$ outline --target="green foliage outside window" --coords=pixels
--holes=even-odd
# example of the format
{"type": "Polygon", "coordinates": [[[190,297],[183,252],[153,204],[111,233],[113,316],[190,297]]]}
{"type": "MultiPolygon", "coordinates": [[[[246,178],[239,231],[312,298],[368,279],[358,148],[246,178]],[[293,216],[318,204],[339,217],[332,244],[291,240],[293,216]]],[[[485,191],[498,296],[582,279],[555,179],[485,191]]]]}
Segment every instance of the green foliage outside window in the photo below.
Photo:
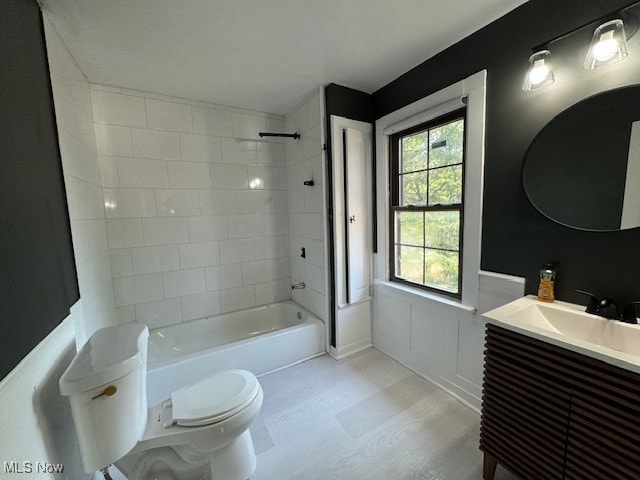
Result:
{"type": "Polygon", "coordinates": [[[437,128],[405,137],[401,141],[401,171],[400,180],[401,206],[412,205],[419,206],[423,205],[448,204],[460,203],[462,192],[462,175],[464,120],[457,120],[437,128]],[[433,145],[445,141],[445,145],[432,149],[433,145]]]}
{"type": "Polygon", "coordinates": [[[395,276],[404,280],[453,293],[459,294],[459,261],[462,203],[464,143],[464,118],[457,119],[405,136],[399,135],[397,146],[399,155],[396,182],[398,207],[423,207],[395,211],[395,276]],[[440,205],[448,208],[439,209],[440,205]]]}

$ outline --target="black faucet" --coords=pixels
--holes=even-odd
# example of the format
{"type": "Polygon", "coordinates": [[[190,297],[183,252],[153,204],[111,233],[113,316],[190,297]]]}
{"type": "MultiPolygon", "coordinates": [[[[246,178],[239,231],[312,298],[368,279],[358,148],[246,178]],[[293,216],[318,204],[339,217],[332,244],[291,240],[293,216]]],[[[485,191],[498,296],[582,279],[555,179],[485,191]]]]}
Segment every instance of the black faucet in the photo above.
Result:
{"type": "Polygon", "coordinates": [[[587,313],[598,315],[608,319],[618,320],[627,323],[634,324],[638,323],[636,307],[640,306],[640,301],[631,302],[626,306],[621,314],[615,302],[609,298],[604,298],[599,301],[596,296],[588,292],[581,290],[574,290],[574,292],[589,297],[589,302],[585,311],[587,313]]]}
{"type": "Polygon", "coordinates": [[[598,315],[608,319],[618,320],[622,320],[622,317],[618,308],[616,304],[612,299],[608,298],[602,298],[598,304],[598,311],[595,313],[598,315]]]}
{"type": "Polygon", "coordinates": [[[620,312],[615,302],[609,298],[603,298],[602,300],[598,301],[597,297],[591,293],[581,290],[574,290],[575,293],[588,296],[590,299],[585,311],[587,313],[594,314],[609,319],[627,321],[620,312]]]}
{"type": "Polygon", "coordinates": [[[589,302],[586,308],[585,312],[588,313],[593,314],[597,314],[598,308],[598,300],[596,296],[588,292],[581,290],[577,289],[573,291],[579,294],[584,295],[589,297],[589,302]]]}
{"type": "Polygon", "coordinates": [[[630,303],[624,308],[622,316],[622,321],[627,323],[638,324],[636,306],[640,305],[640,301],[635,301],[630,303]]]}

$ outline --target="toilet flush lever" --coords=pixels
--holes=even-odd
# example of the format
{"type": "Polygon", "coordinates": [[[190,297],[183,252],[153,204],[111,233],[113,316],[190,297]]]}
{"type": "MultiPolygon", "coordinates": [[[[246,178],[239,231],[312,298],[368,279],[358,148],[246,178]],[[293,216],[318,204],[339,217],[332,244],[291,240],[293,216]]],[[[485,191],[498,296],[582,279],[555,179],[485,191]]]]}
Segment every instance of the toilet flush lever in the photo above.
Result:
{"type": "Polygon", "coordinates": [[[109,385],[111,386],[106,387],[104,391],[95,396],[92,397],[92,400],[96,399],[103,396],[110,396],[114,395],[117,391],[117,388],[113,385],[109,385]]]}

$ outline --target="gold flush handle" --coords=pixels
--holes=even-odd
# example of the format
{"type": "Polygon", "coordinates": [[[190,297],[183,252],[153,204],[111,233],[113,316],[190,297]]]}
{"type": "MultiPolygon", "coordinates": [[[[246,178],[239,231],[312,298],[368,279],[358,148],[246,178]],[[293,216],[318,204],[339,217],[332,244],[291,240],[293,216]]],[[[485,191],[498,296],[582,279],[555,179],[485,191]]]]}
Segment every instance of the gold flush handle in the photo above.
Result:
{"type": "Polygon", "coordinates": [[[104,391],[93,397],[92,396],[92,400],[96,399],[103,396],[110,396],[114,395],[117,391],[117,388],[113,385],[109,385],[111,386],[106,387],[104,391]]]}

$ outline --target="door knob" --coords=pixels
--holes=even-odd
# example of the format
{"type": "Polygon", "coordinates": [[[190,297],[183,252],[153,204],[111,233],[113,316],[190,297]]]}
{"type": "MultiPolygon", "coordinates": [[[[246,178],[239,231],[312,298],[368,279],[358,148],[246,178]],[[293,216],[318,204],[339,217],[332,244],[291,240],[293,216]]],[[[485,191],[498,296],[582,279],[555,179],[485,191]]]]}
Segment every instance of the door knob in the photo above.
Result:
{"type": "Polygon", "coordinates": [[[354,223],[356,220],[355,215],[353,215],[349,217],[349,221],[350,223],[354,223]]]}

